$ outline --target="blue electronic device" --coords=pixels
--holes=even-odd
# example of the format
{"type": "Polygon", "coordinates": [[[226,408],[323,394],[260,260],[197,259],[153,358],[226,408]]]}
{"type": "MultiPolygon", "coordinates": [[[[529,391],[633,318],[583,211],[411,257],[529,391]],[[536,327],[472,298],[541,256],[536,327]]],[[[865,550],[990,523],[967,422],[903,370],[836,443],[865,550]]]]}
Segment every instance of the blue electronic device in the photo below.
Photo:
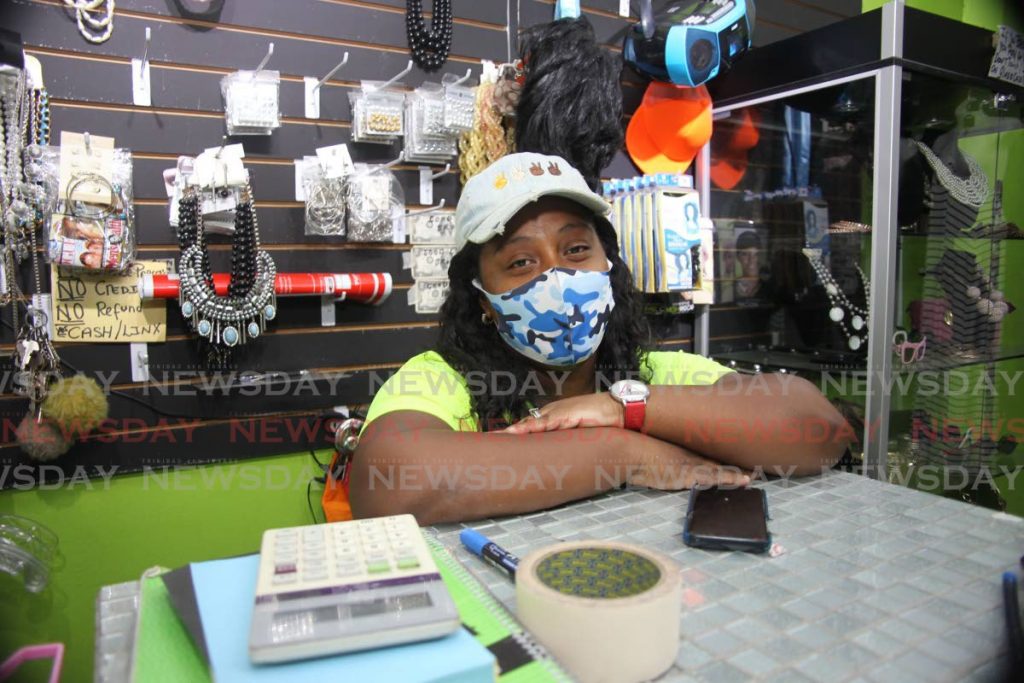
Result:
{"type": "Polygon", "coordinates": [[[754,0],[687,0],[671,3],[655,15],[650,0],[641,2],[641,22],[630,28],[625,38],[623,53],[625,61],[641,72],[655,79],[683,86],[695,87],[706,82],[718,74],[721,68],[749,49],[751,45],[755,16],[754,0]]]}

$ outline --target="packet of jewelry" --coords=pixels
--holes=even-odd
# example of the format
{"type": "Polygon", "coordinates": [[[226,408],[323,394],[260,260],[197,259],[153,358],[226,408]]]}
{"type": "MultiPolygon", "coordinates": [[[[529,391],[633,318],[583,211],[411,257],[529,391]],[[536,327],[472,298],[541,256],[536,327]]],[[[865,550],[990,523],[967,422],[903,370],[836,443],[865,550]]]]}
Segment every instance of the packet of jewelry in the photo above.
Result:
{"type": "Polygon", "coordinates": [[[121,271],[127,266],[124,244],[127,231],[126,221],[123,215],[111,216],[101,219],[54,213],[50,218],[48,249],[49,260],[55,265],[71,268],[98,270],[121,271]]]}

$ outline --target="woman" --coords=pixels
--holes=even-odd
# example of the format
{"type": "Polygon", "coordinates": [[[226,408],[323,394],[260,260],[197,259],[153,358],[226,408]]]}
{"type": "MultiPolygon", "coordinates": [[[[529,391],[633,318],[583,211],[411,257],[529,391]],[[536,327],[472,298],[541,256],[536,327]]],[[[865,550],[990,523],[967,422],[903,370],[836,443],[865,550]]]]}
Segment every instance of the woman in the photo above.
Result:
{"type": "Polygon", "coordinates": [[[810,474],[833,465],[846,447],[848,429],[839,414],[809,382],[787,375],[741,376],[705,358],[687,353],[649,351],[649,336],[640,298],[618,251],[605,200],[590,191],[580,174],[561,158],[523,152],[502,158],[466,183],[456,214],[457,253],[448,269],[452,287],[440,314],[440,338],[435,350],[414,357],[381,387],[371,406],[351,470],[350,495],[355,517],[413,512],[421,525],[520,513],[557,505],[626,484],[676,490],[704,484],[746,485],[750,470],[776,468],[783,474],[810,474]]]}

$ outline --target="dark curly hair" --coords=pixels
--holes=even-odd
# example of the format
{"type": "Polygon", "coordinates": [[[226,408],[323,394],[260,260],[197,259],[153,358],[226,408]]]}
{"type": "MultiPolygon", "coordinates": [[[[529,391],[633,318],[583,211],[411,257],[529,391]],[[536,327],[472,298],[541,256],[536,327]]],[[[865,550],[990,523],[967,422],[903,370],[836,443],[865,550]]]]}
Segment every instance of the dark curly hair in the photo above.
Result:
{"type": "MultiPolygon", "coordinates": [[[[450,291],[440,310],[440,335],[435,349],[451,367],[465,377],[469,371],[480,372],[487,380],[483,391],[471,392],[471,408],[482,430],[499,429],[528,414],[528,402],[544,394],[524,390],[532,385],[526,381],[528,373],[534,369],[526,358],[512,348],[500,337],[494,324],[485,324],[481,318],[480,293],[471,282],[478,277],[481,245],[469,243],[454,256],[449,267],[450,291]],[[513,391],[492,394],[492,379],[497,371],[514,377],[513,391]]],[[[643,302],[627,266],[620,256],[614,228],[604,219],[586,215],[581,207],[581,214],[592,224],[612,266],[610,277],[615,303],[602,341],[597,351],[597,369],[609,378],[639,377],[649,382],[650,372],[643,354],[651,348],[651,332],[643,311],[643,302]]]]}

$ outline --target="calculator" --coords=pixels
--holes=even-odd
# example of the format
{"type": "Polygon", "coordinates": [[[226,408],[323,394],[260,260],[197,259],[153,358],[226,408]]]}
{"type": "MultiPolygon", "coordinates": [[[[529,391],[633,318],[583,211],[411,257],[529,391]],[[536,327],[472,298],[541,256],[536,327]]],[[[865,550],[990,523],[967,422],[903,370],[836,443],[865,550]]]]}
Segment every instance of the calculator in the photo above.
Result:
{"type": "Polygon", "coordinates": [[[460,628],[459,614],[442,580],[418,524],[411,514],[264,531],[249,642],[249,658],[255,663],[271,663],[369,649],[444,636],[460,628]]]}

